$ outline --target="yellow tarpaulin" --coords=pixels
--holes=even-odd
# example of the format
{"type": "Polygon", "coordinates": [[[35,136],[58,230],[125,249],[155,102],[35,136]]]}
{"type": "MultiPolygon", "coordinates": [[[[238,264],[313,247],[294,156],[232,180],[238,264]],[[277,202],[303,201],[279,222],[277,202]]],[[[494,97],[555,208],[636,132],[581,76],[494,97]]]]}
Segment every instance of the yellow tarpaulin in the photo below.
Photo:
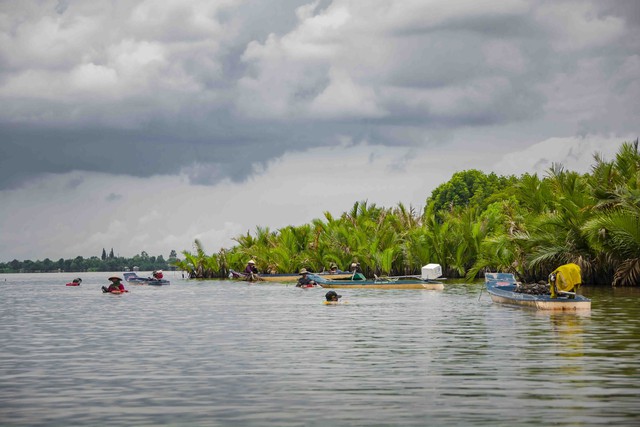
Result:
{"type": "Polygon", "coordinates": [[[552,272],[550,279],[550,285],[551,297],[554,298],[557,296],[557,292],[571,292],[581,284],[581,271],[579,266],[573,263],[569,263],[561,266],[552,272]]]}

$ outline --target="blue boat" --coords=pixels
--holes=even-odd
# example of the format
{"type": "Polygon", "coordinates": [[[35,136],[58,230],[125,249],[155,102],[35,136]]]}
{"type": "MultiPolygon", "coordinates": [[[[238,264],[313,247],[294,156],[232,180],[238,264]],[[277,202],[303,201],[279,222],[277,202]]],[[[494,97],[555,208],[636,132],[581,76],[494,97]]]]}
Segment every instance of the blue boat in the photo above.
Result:
{"type": "Polygon", "coordinates": [[[516,292],[518,288],[518,283],[513,274],[509,273],[485,273],[485,282],[486,288],[493,302],[511,305],[529,307],[541,310],[568,311],[575,311],[590,310],[591,306],[591,300],[574,292],[559,292],[555,298],[552,298],[551,294],[538,295],[516,292]]]}
{"type": "Polygon", "coordinates": [[[130,283],[144,285],[156,286],[160,286],[169,285],[171,281],[164,279],[160,279],[152,277],[146,277],[148,278],[138,276],[135,272],[123,272],[124,280],[130,283]]]}

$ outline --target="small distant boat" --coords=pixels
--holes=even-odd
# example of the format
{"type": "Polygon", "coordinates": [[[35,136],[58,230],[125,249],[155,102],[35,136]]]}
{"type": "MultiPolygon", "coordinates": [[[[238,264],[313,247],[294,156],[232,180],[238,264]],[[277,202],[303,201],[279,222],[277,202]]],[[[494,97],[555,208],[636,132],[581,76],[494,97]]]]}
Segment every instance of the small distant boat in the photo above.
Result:
{"type": "Polygon", "coordinates": [[[124,280],[130,283],[137,284],[155,286],[160,286],[169,285],[171,281],[161,278],[161,279],[153,277],[146,277],[148,278],[138,276],[135,272],[123,272],[124,280]]]}
{"type": "Polygon", "coordinates": [[[318,283],[321,287],[326,288],[370,289],[412,289],[435,290],[444,290],[444,284],[436,279],[441,277],[442,273],[440,264],[428,264],[422,268],[422,276],[405,276],[377,277],[372,280],[365,278],[362,274],[358,273],[352,276],[353,280],[341,280],[331,279],[325,276],[310,274],[309,277],[318,283]]]}
{"type": "Polygon", "coordinates": [[[485,273],[485,283],[487,290],[493,302],[534,308],[540,310],[574,311],[583,310],[590,310],[591,306],[591,300],[574,292],[559,292],[555,298],[552,298],[550,294],[539,295],[516,292],[518,288],[518,284],[513,274],[509,273],[485,273]]]}

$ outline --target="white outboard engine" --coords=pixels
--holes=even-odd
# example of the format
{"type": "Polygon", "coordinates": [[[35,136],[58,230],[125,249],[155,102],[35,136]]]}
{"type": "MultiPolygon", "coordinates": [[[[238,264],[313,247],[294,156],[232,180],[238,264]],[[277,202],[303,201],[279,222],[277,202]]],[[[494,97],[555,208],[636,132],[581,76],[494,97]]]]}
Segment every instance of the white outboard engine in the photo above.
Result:
{"type": "Polygon", "coordinates": [[[434,280],[442,276],[442,270],[441,265],[437,264],[428,264],[423,266],[421,272],[422,272],[421,276],[422,280],[434,280]]]}

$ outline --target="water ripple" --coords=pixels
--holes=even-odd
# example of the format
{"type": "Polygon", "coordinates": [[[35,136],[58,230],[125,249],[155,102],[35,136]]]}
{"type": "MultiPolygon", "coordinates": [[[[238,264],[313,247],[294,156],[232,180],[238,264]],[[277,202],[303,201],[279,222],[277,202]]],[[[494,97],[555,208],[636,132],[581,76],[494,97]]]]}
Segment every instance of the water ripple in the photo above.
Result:
{"type": "Polygon", "coordinates": [[[640,311],[635,291],[591,289],[594,309],[587,315],[541,313],[493,304],[477,285],[451,284],[443,291],[352,290],[341,292],[348,305],[324,306],[322,289],[298,289],[289,285],[186,281],[173,277],[170,287],[131,286],[127,295],[102,295],[99,290],[108,274],[87,273],[80,288],[66,288],[60,275],[7,275],[0,285],[4,300],[0,310],[0,424],[21,426],[154,425],[206,426],[446,425],[507,426],[639,424],[640,311]]]}

